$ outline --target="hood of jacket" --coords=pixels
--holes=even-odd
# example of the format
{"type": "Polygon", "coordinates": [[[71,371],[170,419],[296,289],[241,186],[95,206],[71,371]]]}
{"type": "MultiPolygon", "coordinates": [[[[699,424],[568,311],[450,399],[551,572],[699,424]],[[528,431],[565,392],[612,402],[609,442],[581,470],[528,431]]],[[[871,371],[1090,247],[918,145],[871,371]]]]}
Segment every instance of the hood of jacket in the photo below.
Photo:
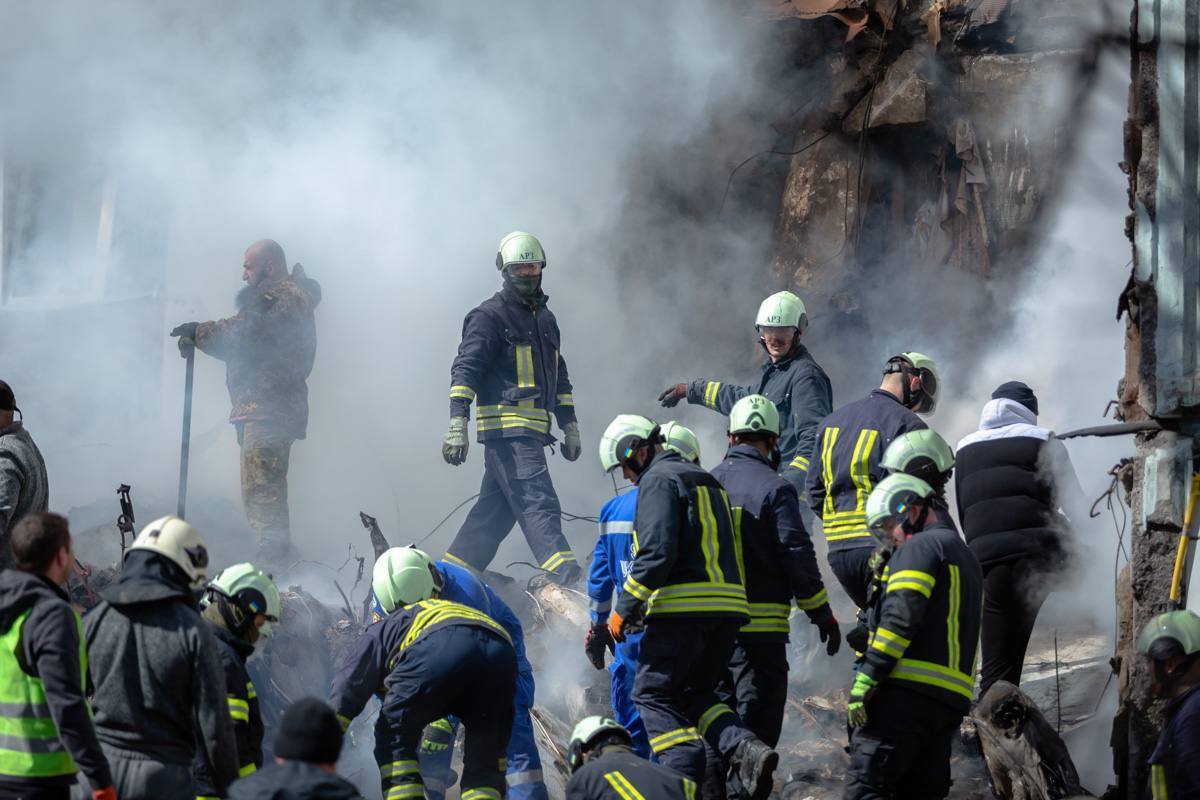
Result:
{"type": "Polygon", "coordinates": [[[207,620],[213,633],[219,640],[230,646],[239,657],[243,663],[254,653],[255,647],[244,639],[238,636],[224,627],[209,620],[207,620]]]}
{"type": "Polygon", "coordinates": [[[757,461],[769,467],[769,462],[756,447],[750,444],[738,444],[730,447],[726,454],[726,458],[736,460],[746,460],[757,461]]]}
{"type": "Polygon", "coordinates": [[[1037,425],[1037,416],[1029,409],[1017,401],[1006,398],[997,398],[987,402],[982,410],[979,430],[963,438],[958,445],[958,449],[977,442],[1016,437],[1027,437],[1048,440],[1052,434],[1050,430],[1037,425]]]}
{"type": "Polygon", "coordinates": [[[39,601],[56,599],[69,602],[68,595],[48,579],[41,576],[15,569],[0,570],[0,634],[7,632],[19,616],[39,601]]]}
{"type": "Polygon", "coordinates": [[[119,579],[101,592],[102,598],[112,604],[118,606],[178,598],[198,611],[198,597],[191,589],[186,575],[180,567],[161,554],[146,550],[131,550],[126,553],[119,579]]]}

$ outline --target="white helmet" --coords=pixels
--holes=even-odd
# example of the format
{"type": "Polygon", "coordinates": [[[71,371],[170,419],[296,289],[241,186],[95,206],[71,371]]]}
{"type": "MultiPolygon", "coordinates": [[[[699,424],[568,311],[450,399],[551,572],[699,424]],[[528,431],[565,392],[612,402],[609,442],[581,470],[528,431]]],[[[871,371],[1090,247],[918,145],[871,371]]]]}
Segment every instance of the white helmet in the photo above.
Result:
{"type": "Polygon", "coordinates": [[[615,469],[633,453],[642,444],[648,441],[659,441],[659,426],[652,420],[644,416],[631,414],[623,414],[617,416],[604,432],[599,443],[599,456],[602,466],[607,473],[615,469]]]}
{"type": "Polygon", "coordinates": [[[662,425],[661,430],[664,441],[664,448],[676,452],[686,460],[699,464],[701,451],[699,442],[693,431],[679,423],[674,421],[668,421],[662,425]]]}
{"type": "Polygon", "coordinates": [[[444,580],[429,554],[414,547],[392,547],[379,556],[373,567],[372,588],[384,612],[390,614],[397,608],[429,599],[442,588],[444,580]]]}
{"type": "Polygon", "coordinates": [[[207,580],[207,569],[209,561],[207,549],[197,530],[187,522],[175,516],[169,515],[155,520],[144,527],[128,550],[147,550],[161,554],[179,566],[187,575],[191,588],[198,589],[204,586],[207,580]]]}
{"type": "Polygon", "coordinates": [[[780,291],[766,298],[760,305],[756,319],[756,327],[795,327],[798,331],[802,332],[807,328],[808,320],[804,303],[797,295],[789,291],[780,291]]]}

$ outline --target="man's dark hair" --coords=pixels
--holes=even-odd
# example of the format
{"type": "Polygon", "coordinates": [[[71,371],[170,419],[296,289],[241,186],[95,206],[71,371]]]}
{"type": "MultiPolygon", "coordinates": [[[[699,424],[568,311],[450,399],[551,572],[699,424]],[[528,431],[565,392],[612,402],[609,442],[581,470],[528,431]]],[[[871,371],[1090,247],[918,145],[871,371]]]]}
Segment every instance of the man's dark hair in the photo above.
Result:
{"type": "Polygon", "coordinates": [[[767,431],[749,431],[732,434],[734,438],[743,443],[756,443],[761,442],[769,445],[772,439],[778,438],[777,434],[767,431]]]}
{"type": "Polygon", "coordinates": [[[68,520],[61,515],[49,512],[38,512],[27,515],[15,527],[12,532],[10,545],[18,569],[26,572],[41,573],[51,564],[61,548],[69,546],[71,541],[68,520]]]}

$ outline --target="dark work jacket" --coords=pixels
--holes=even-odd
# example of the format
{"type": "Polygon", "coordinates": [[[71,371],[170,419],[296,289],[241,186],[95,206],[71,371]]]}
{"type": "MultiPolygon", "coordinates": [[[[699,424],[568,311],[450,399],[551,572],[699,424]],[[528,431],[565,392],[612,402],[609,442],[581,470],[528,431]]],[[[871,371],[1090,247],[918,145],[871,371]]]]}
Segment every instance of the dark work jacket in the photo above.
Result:
{"type": "Polygon", "coordinates": [[[656,454],[638,480],[638,493],[634,527],[636,554],[615,605],[621,617],[628,620],[638,608],[644,608],[647,616],[668,615],[675,617],[733,617],[745,621],[749,618],[742,573],[740,568],[733,521],[727,493],[713,475],[669,449],[656,454]]]}
{"type": "Polygon", "coordinates": [[[883,574],[883,594],[868,621],[871,639],[860,669],[876,681],[897,681],[904,687],[926,695],[964,714],[973,700],[976,649],[980,630],[983,580],[981,568],[968,547],[953,529],[936,523],[905,542],[894,551],[883,574]]]}
{"type": "MultiPolygon", "coordinates": [[[[224,628],[206,621],[218,643],[225,679],[229,712],[237,745],[239,775],[246,776],[262,766],[263,760],[262,744],[264,727],[256,691],[246,668],[246,662],[255,650],[253,646],[224,628]]],[[[210,797],[218,794],[204,760],[198,754],[192,765],[198,797],[210,797]]]]}
{"type": "MultiPolygon", "coordinates": [[[[0,573],[0,633],[9,631],[20,616],[29,610],[29,615],[20,631],[21,649],[16,658],[26,673],[41,680],[59,739],[92,786],[99,788],[110,786],[113,782],[107,761],[100,748],[83,688],[85,679],[80,673],[79,623],[65,592],[46,578],[18,570],[5,570],[0,573]]],[[[68,785],[75,782],[75,775],[46,778],[22,778],[0,775],[0,787],[15,789],[68,785]]]]}
{"type": "Polygon", "coordinates": [[[832,615],[810,537],[800,517],[798,496],[794,487],[772,470],[767,461],[754,446],[742,444],[733,446],[712,473],[726,490],[737,521],[750,620],[739,632],[742,639],[788,641],[791,600],[815,622],[823,622],[832,615]]]}
{"type": "Polygon", "coordinates": [[[230,788],[228,800],[363,800],[355,786],[336,774],[328,773],[313,765],[298,760],[272,764],[257,772],[236,781],[230,788]]]}
{"type": "Polygon", "coordinates": [[[1149,795],[1155,800],[1200,797],[1200,686],[1191,689],[1169,702],[1164,711],[1165,722],[1149,762],[1151,766],[1150,789],[1149,795]]]}
{"type": "Polygon", "coordinates": [[[364,709],[372,694],[382,699],[385,693],[385,680],[402,658],[408,648],[433,631],[453,625],[468,625],[490,631],[511,645],[511,637],[500,624],[482,612],[461,604],[442,600],[427,600],[397,609],[382,620],[371,625],[361,634],[353,651],[347,654],[334,679],[331,704],[344,728],[364,709]]]}
{"type": "Polygon", "coordinates": [[[1066,557],[1067,529],[1065,518],[1057,513],[1058,503],[1054,473],[1057,465],[1069,471],[1069,458],[1061,441],[1052,438],[1048,430],[1036,427],[1036,416],[1013,400],[991,400],[985,407],[980,431],[965,438],[956,453],[955,482],[959,518],[968,544],[985,567],[1028,557],[1044,560],[1047,567],[1058,565],[1066,557]]]}
{"type": "Polygon", "coordinates": [[[576,419],[572,388],[565,361],[560,352],[561,335],[554,315],[547,307],[548,297],[543,293],[528,301],[506,285],[502,290],[469,312],[464,321],[461,342],[451,368],[450,416],[469,417],[470,403],[477,402],[477,435],[480,442],[513,437],[531,437],[548,444],[554,440],[550,433],[550,413],[554,412],[560,429],[576,419]]]}
{"type": "Polygon", "coordinates": [[[695,783],[671,769],[638,756],[625,746],[607,746],[590,759],[571,776],[566,787],[566,800],[631,800],[636,797],[648,800],[695,800],[697,795],[695,783]]]}
{"type": "Polygon", "coordinates": [[[813,458],[817,424],[832,411],[831,384],[826,374],[803,345],[798,345],[791,355],[774,363],[767,359],[761,366],[762,373],[758,383],[744,386],[706,379],[692,380],[688,385],[687,399],[689,403],[703,405],[727,416],[737,401],[751,394],[762,394],[774,403],[780,415],[780,449],[782,457],[779,471],[802,496],[810,463],[813,458]]]}
{"type": "Polygon", "coordinates": [[[808,474],[807,487],[809,507],[823,521],[823,534],[831,551],[875,547],[875,542],[866,525],[866,503],[871,489],[888,474],[880,465],[883,454],[894,438],[910,431],[924,429],[928,426],[889,392],[877,389],[865,397],[842,406],[822,421],[817,432],[817,451],[808,474]]]}

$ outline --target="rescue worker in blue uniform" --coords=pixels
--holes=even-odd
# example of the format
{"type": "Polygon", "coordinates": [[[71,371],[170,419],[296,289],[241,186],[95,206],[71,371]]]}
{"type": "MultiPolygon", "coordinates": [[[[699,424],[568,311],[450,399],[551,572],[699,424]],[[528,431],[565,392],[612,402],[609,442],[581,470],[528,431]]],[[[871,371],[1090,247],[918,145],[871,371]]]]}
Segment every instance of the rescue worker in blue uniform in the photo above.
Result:
{"type": "Polygon", "coordinates": [[[768,397],[775,405],[780,417],[780,463],[776,469],[803,495],[810,462],[813,457],[817,424],[832,411],[832,394],[830,380],[800,340],[808,324],[806,309],[800,298],[791,292],[781,291],[768,297],[761,303],[756,319],[759,341],[768,357],[757,385],[741,386],[708,379],[700,379],[671,386],[660,394],[659,401],[669,409],[685,398],[691,404],[703,405],[726,416],[737,401],[751,393],[768,397]]]}
{"type": "Polygon", "coordinates": [[[811,540],[800,518],[796,489],[775,472],[772,462],[779,457],[778,444],[779,416],[770,400],[761,395],[748,395],[734,404],[729,416],[729,445],[727,456],[712,472],[727,492],[738,522],[750,619],[740,630],[727,673],[718,690],[719,699],[736,709],[751,731],[772,748],[779,742],[787,696],[789,618],[793,601],[816,627],[830,657],[840,650],[841,634],[824,586],[811,540]]]}
{"type": "MultiPolygon", "coordinates": [[[[633,563],[635,534],[633,528],[638,490],[636,486],[606,502],[599,515],[599,532],[588,574],[588,589],[591,624],[585,642],[585,654],[596,669],[604,669],[604,654],[607,649],[614,654],[608,668],[611,675],[611,703],[615,719],[631,737],[633,751],[645,759],[652,756],[646,731],[632,699],[633,684],[637,666],[641,633],[628,633],[622,642],[614,644],[608,631],[607,622],[612,609],[612,598],[620,589],[633,563]]],[[[699,441],[691,430],[675,421],[663,424],[664,448],[676,451],[686,460],[698,464],[701,459],[699,441]]]]}
{"type": "Polygon", "coordinates": [[[334,681],[331,702],[344,729],[363,710],[373,693],[383,701],[375,727],[375,753],[385,800],[417,800],[426,796],[417,756],[427,726],[451,716],[460,719],[466,730],[460,797],[464,800],[500,800],[505,794],[505,752],[511,735],[518,666],[512,638],[502,625],[485,614],[462,604],[433,598],[438,580],[432,562],[394,565],[391,559],[379,558],[373,571],[372,588],[385,618],[367,628],[340,667],[334,681]]]}
{"type": "Polygon", "coordinates": [[[882,455],[892,441],[903,433],[928,427],[917,415],[932,413],[936,405],[938,376],[936,364],[927,356],[910,351],[888,359],[880,387],[865,397],[842,406],[822,421],[816,435],[818,451],[808,475],[807,494],[810,508],[822,521],[823,534],[828,546],[828,563],[842,587],[860,610],[866,606],[869,586],[872,579],[871,560],[876,544],[866,523],[866,503],[872,490],[887,474],[880,462],[882,455]]]}
{"type": "MultiPolygon", "coordinates": [[[[448,562],[434,562],[423,551],[410,547],[395,547],[383,553],[376,568],[386,576],[401,573],[408,565],[431,569],[435,580],[434,598],[454,602],[482,612],[500,624],[508,634],[513,645],[518,667],[512,731],[508,742],[506,779],[508,800],[548,800],[530,712],[534,702],[534,675],[525,651],[523,628],[517,616],[493,590],[467,569],[448,562]]],[[[445,718],[430,725],[423,735],[419,761],[428,800],[440,800],[448,789],[458,721],[445,718]]],[[[387,616],[379,597],[372,593],[372,622],[378,622],[387,616]]],[[[381,590],[385,595],[390,589],[390,577],[384,581],[381,590]]]]}
{"type": "Polygon", "coordinates": [[[552,412],[563,434],[562,455],[571,462],[581,454],[581,441],[566,363],[560,352],[560,330],[540,285],[547,258],[539,241],[529,233],[513,232],[500,241],[495,263],[505,276],[502,290],[467,314],[458,351],[451,368],[450,421],[441,452],[448,464],[461,465],[468,451],[467,426],[472,401],[477,401],[477,437],[484,446],[485,471],[479,497],[447,551],[445,559],[478,571],[486,569],[515,523],[519,524],[537,561],[545,573],[539,579],[571,585],[583,574],[562,532],[560,504],[548,470],[544,448],[556,442],[549,429],[552,412]]]}
{"type": "Polygon", "coordinates": [[[705,777],[705,740],[729,763],[731,782],[736,780],[746,797],[763,800],[770,791],[778,754],[754,735],[733,709],[717,700],[716,689],[727,667],[739,628],[749,617],[732,516],[726,492],[710,474],[673,451],[663,449],[660,425],[639,415],[620,415],[609,425],[600,441],[600,460],[607,472],[620,467],[625,477],[639,485],[634,527],[637,533],[635,558],[608,620],[613,641],[623,641],[628,630],[645,624],[632,696],[646,728],[651,748],[660,762],[700,785],[705,777]]]}
{"type": "Polygon", "coordinates": [[[697,788],[692,781],[661,765],[650,762],[633,752],[631,735],[614,720],[597,716],[582,719],[573,730],[568,748],[568,763],[571,773],[566,789],[566,800],[696,800],[697,788]]]}
{"type": "Polygon", "coordinates": [[[848,800],[877,800],[914,797],[943,799],[950,789],[950,744],[972,702],[982,607],[982,572],[978,561],[956,531],[940,522],[933,508],[933,489],[922,480],[899,472],[882,480],[869,497],[866,512],[868,525],[876,535],[896,548],[884,573],[884,591],[878,607],[869,617],[869,644],[857,671],[848,699],[851,763],[844,797],[848,800]]]}

